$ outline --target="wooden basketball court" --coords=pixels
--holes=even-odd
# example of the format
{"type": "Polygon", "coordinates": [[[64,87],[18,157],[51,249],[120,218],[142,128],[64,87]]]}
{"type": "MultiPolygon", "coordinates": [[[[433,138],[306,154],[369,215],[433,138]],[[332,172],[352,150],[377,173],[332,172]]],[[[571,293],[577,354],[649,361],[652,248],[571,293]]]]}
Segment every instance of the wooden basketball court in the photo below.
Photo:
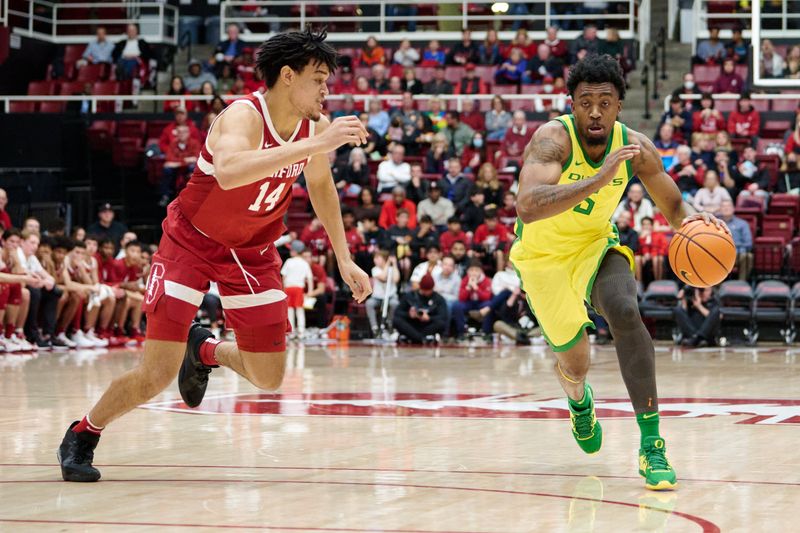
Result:
{"type": "Polygon", "coordinates": [[[137,362],[138,350],[0,357],[3,409],[0,419],[0,531],[136,531],[266,529],[273,531],[446,533],[687,531],[798,531],[796,511],[800,496],[800,350],[778,347],[683,350],[661,345],[657,351],[663,434],[680,481],[676,492],[647,492],[637,472],[638,431],[612,348],[596,348],[590,375],[606,440],[599,455],[585,456],[572,439],[563,395],[552,373],[553,355],[542,346],[421,349],[351,345],[347,347],[292,347],[287,376],[279,395],[261,394],[231,371],[214,371],[206,401],[195,412],[184,408],[174,385],[157,399],[114,423],[104,434],[94,460],[104,477],[96,484],[62,483],[54,453],[69,422],[82,416],[114,377],[137,362]]]}

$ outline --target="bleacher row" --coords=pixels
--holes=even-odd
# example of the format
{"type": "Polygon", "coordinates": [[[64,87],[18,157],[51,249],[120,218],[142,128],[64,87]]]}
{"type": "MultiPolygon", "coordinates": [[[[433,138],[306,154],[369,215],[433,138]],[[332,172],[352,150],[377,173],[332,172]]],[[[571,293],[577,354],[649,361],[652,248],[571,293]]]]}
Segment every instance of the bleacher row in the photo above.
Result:
{"type": "Polygon", "coordinates": [[[792,194],[772,193],[767,206],[765,197],[739,196],[735,212],[736,216],[746,221],[750,227],[753,238],[754,269],[757,278],[794,277],[800,275],[800,236],[798,232],[800,225],[800,197],[792,194]]]}

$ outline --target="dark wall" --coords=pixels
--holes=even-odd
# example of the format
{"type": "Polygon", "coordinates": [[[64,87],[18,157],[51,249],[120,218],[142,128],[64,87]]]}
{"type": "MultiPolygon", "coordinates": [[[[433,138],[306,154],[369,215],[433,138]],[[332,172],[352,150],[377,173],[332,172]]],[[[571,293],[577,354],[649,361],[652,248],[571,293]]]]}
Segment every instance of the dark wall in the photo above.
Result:
{"type": "Polygon", "coordinates": [[[52,61],[56,53],[57,46],[42,41],[21,37],[21,49],[10,49],[8,59],[0,65],[0,94],[27,94],[27,87],[28,81],[45,79],[47,67],[52,61]]]}
{"type": "Polygon", "coordinates": [[[85,145],[85,123],[81,118],[55,114],[0,114],[0,168],[17,167],[60,167],[72,171],[85,167],[87,157],[85,145]]]}

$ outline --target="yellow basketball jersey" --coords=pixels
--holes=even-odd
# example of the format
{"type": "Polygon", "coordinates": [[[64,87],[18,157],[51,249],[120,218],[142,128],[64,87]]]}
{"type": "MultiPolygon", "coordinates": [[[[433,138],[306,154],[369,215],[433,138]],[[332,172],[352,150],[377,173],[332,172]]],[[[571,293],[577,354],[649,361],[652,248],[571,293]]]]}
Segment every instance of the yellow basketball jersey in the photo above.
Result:
{"type": "MultiPolygon", "coordinates": [[[[609,220],[619,203],[628,182],[632,175],[630,161],[626,161],[619,169],[616,176],[606,185],[571,209],[549,218],[525,224],[518,219],[516,229],[519,244],[529,253],[548,255],[564,255],[575,254],[580,249],[598,240],[607,239],[618,241],[616,228],[609,220]]],[[[616,121],[602,160],[594,163],[586,154],[577,135],[573,115],[562,115],[556,119],[564,126],[571,140],[571,153],[567,162],[563,166],[559,184],[569,184],[594,176],[601,168],[606,156],[611,152],[629,143],[626,125],[616,121]]]]}

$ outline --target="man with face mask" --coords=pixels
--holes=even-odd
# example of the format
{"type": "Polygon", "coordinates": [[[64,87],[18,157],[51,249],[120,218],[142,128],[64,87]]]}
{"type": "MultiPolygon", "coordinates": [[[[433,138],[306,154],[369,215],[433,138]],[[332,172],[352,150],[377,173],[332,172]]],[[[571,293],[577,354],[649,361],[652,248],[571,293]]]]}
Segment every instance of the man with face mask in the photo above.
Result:
{"type": "Polygon", "coordinates": [[[664,123],[668,123],[672,125],[674,129],[673,134],[673,139],[680,144],[686,142],[690,139],[693,127],[691,112],[687,110],[682,100],[678,96],[673,95],[670,101],[670,108],[662,116],[659,127],[664,123]]]}
{"type": "MultiPolygon", "coordinates": [[[[683,77],[683,84],[672,93],[673,97],[678,97],[681,95],[701,95],[702,91],[697,86],[693,72],[686,72],[683,77]]],[[[696,108],[699,109],[699,100],[683,100],[683,103],[690,111],[696,108]]]]}

